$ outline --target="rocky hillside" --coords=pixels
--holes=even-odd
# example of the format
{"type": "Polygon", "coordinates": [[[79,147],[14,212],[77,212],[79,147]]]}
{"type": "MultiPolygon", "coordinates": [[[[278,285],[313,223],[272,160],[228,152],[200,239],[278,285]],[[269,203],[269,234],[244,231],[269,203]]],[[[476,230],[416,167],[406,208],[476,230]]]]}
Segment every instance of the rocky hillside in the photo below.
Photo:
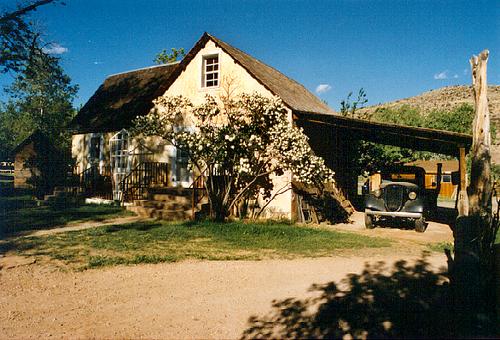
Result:
{"type": "MultiPolygon", "coordinates": [[[[438,89],[425,92],[420,95],[391,102],[367,107],[359,110],[362,113],[370,113],[381,107],[390,107],[392,108],[407,105],[418,108],[425,113],[437,109],[443,109],[448,110],[456,107],[464,103],[474,104],[474,101],[472,91],[472,86],[449,86],[438,89]]],[[[488,88],[488,94],[490,113],[492,121],[500,128],[500,85],[490,85],[488,88]]]]}
{"type": "MultiPolygon", "coordinates": [[[[374,112],[377,108],[386,107],[395,108],[406,105],[417,108],[424,113],[434,110],[450,110],[464,103],[468,103],[474,105],[472,86],[449,86],[438,89],[425,92],[420,95],[382,104],[370,106],[359,110],[360,115],[369,115],[374,112]]],[[[489,85],[488,90],[489,112],[490,110],[491,123],[496,125],[496,137],[491,150],[492,163],[500,165],[500,85],[489,85]]]]}

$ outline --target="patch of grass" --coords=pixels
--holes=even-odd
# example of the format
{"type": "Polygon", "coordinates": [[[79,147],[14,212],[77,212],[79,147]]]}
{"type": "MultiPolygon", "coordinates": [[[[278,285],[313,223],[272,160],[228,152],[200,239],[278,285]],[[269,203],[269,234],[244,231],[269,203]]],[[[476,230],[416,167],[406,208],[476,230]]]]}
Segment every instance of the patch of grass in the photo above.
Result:
{"type": "Polygon", "coordinates": [[[133,215],[133,213],[127,211],[120,207],[104,205],[84,205],[76,207],[61,208],[49,207],[45,206],[41,207],[36,207],[31,204],[32,201],[30,197],[18,198],[2,198],[0,205],[0,237],[11,235],[23,231],[47,229],[66,224],[70,222],[83,221],[100,221],[111,218],[129,215],[133,215]]]}
{"type": "Polygon", "coordinates": [[[35,200],[31,195],[25,194],[27,195],[5,196],[0,196],[0,215],[3,215],[10,211],[18,210],[24,208],[33,207],[37,204],[35,200]]]}
{"type": "Polygon", "coordinates": [[[391,240],[323,229],[275,223],[252,223],[232,222],[223,224],[210,222],[195,223],[191,222],[178,223],[147,221],[118,226],[110,226],[38,237],[20,238],[0,246],[0,251],[10,251],[26,256],[34,255],[62,261],[73,267],[80,268],[93,268],[121,264],[172,262],[188,259],[219,260],[259,260],[269,258],[285,258],[330,256],[340,249],[353,249],[387,247],[391,245],[391,240]]]}
{"type": "Polygon", "coordinates": [[[430,250],[436,252],[444,253],[445,249],[449,249],[449,250],[453,251],[454,247],[453,243],[449,242],[440,242],[438,243],[431,243],[427,245],[430,250]]]}

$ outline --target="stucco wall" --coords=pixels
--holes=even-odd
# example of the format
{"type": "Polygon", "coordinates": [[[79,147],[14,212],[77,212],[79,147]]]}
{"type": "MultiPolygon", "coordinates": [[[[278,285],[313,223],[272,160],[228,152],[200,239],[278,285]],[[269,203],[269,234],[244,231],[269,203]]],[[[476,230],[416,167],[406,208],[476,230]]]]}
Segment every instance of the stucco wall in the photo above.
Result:
{"type": "MultiPolygon", "coordinates": [[[[268,97],[274,96],[265,87],[256,80],[242,67],[238,64],[211,41],[209,40],[165,93],[166,96],[174,96],[181,95],[189,99],[195,104],[201,104],[208,93],[216,98],[229,93],[235,96],[242,93],[255,93],[268,97]],[[220,85],[215,88],[202,88],[202,69],[203,55],[216,53],[219,55],[219,64],[220,70],[219,77],[220,85]]],[[[76,161],[76,173],[80,173],[89,167],[89,149],[91,134],[77,134],[72,137],[72,154],[76,161]]],[[[175,149],[160,138],[151,137],[142,140],[142,144],[152,151],[152,161],[170,163],[175,149]]],[[[267,216],[292,218],[292,200],[293,194],[291,190],[278,196],[267,208],[267,216]]],[[[116,132],[103,134],[104,138],[102,143],[103,157],[101,161],[101,168],[109,164],[109,140],[116,132]]],[[[285,175],[273,178],[273,182],[276,189],[280,189],[286,185],[291,186],[291,173],[286,173],[285,175]]],[[[135,139],[131,144],[130,151],[139,143],[135,139]]],[[[292,123],[292,111],[288,110],[288,118],[292,123]]]]}
{"type": "MultiPolygon", "coordinates": [[[[164,162],[169,162],[172,155],[172,146],[166,141],[159,137],[147,137],[145,138],[132,138],[128,149],[131,154],[131,167],[133,167],[141,161],[164,162]]],[[[87,133],[89,134],[77,134],[72,136],[72,155],[76,162],[75,166],[76,168],[75,173],[79,174],[90,167],[89,151],[90,149],[90,140],[92,136],[98,134],[87,133]]],[[[102,133],[102,138],[101,151],[102,155],[99,162],[100,168],[104,174],[106,166],[109,170],[110,162],[110,139],[118,132],[109,132],[107,133],[102,133]]]]}
{"type": "MultiPolygon", "coordinates": [[[[164,96],[176,96],[181,95],[189,99],[195,104],[199,104],[203,102],[207,94],[211,95],[216,98],[220,98],[221,95],[226,97],[229,92],[233,97],[243,93],[257,93],[263,96],[270,97],[274,95],[249,74],[245,69],[235,62],[231,57],[209,40],[165,93],[164,96]],[[220,83],[218,87],[206,88],[202,88],[202,70],[203,56],[216,54],[217,53],[219,57],[219,77],[220,83]]],[[[277,217],[292,218],[292,191],[290,190],[285,193],[278,196],[270,203],[264,215],[267,217],[277,217]]],[[[291,178],[291,174],[287,173],[282,176],[274,177],[273,181],[276,191],[286,185],[290,186],[291,178]]],[[[289,109],[289,121],[292,122],[292,113],[289,109]]]]}

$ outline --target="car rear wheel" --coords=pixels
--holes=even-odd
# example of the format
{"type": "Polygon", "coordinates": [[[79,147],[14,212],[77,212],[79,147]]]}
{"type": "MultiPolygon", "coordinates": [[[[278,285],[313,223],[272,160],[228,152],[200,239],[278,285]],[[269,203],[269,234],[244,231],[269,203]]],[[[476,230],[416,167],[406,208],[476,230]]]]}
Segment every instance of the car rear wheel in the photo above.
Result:
{"type": "Polygon", "coordinates": [[[425,221],[424,217],[420,217],[420,218],[415,220],[415,231],[418,232],[425,232],[427,225],[425,222],[425,221]]]}
{"type": "Polygon", "coordinates": [[[373,215],[369,215],[365,213],[365,227],[368,229],[373,229],[374,227],[373,215]]]}

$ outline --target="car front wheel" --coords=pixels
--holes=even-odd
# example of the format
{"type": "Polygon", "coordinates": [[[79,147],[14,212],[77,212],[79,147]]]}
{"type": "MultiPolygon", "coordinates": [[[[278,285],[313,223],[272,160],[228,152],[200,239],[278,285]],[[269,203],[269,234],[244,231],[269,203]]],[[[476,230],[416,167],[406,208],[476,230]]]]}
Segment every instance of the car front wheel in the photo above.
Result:
{"type": "Polygon", "coordinates": [[[373,215],[369,215],[365,213],[365,227],[368,229],[373,229],[374,227],[373,215]]]}
{"type": "Polygon", "coordinates": [[[418,232],[425,232],[427,225],[426,225],[424,217],[420,217],[420,218],[415,220],[415,231],[418,232]]]}

